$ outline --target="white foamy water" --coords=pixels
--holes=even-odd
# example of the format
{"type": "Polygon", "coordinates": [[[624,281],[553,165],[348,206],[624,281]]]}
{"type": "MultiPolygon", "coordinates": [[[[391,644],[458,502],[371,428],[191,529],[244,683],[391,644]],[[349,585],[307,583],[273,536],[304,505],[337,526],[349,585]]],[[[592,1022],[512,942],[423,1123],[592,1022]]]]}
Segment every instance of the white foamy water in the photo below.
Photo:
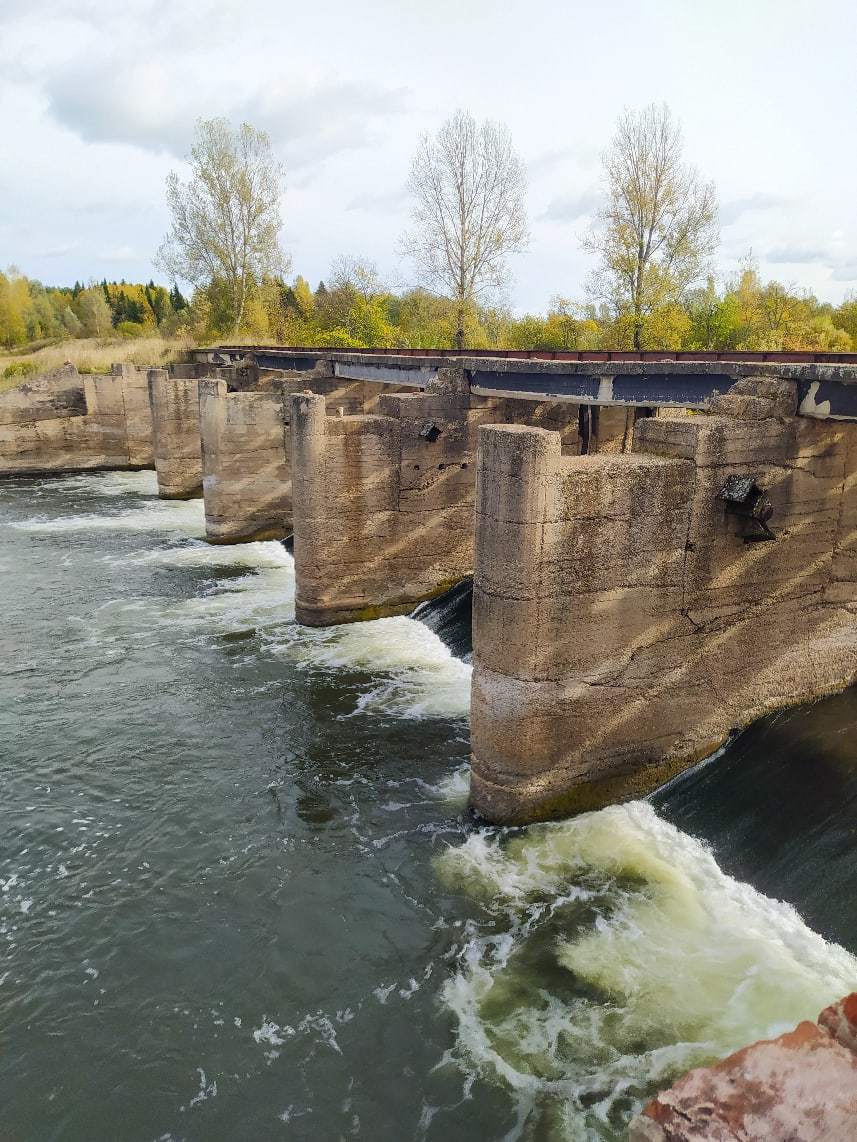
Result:
{"type": "Polygon", "coordinates": [[[71,476],[51,480],[47,486],[50,490],[59,489],[111,497],[123,495],[135,495],[151,497],[157,497],[158,493],[157,477],[154,470],[142,470],[137,472],[112,471],[71,476]]]}
{"type": "Polygon", "coordinates": [[[659,818],[649,804],[638,802],[584,815],[567,822],[534,827],[512,839],[481,831],[439,859],[441,876],[484,900],[500,921],[485,931],[473,923],[460,958],[460,970],[442,992],[459,1025],[459,1059],[464,1069],[497,1077],[516,1093],[521,1137],[526,1120],[537,1113],[549,1139],[620,1137],[625,1122],[644,1096],[691,1067],[793,1026],[857,986],[857,958],[812,931],[794,910],[725,875],[705,846],[659,818]]]}
{"type": "Polygon", "coordinates": [[[294,559],[279,542],[262,542],[217,547],[203,543],[145,550],[120,559],[158,567],[211,569],[216,581],[205,593],[179,600],[152,598],[109,604],[103,609],[103,619],[133,616],[142,607],[155,622],[174,623],[205,633],[229,634],[253,631],[261,637],[269,653],[284,657],[306,669],[365,673],[378,678],[376,683],[365,688],[357,700],[354,714],[378,712],[401,717],[466,717],[469,711],[471,666],[454,657],[439,637],[421,622],[403,616],[322,629],[301,626],[294,621],[294,559]],[[222,572],[238,568],[248,573],[237,576],[222,576],[222,572]]]}
{"type": "Polygon", "coordinates": [[[440,638],[421,622],[405,617],[395,617],[320,630],[301,628],[301,644],[290,647],[290,651],[305,652],[308,661],[333,669],[339,668],[386,675],[387,679],[363,694],[354,713],[382,712],[409,717],[465,717],[469,712],[472,667],[454,656],[440,638]]]}
{"type": "Polygon", "coordinates": [[[64,533],[108,531],[147,532],[178,532],[194,537],[205,536],[204,508],[202,500],[175,501],[153,500],[140,507],[112,513],[104,511],[59,517],[37,516],[11,523],[12,527],[32,533],[64,533]]]}

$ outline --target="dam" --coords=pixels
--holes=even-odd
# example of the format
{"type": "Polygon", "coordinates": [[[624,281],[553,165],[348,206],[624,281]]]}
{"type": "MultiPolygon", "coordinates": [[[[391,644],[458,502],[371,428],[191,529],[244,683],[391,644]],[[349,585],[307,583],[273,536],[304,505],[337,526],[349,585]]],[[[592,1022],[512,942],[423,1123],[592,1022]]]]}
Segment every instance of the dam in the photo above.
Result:
{"type": "MultiPolygon", "coordinates": [[[[555,362],[534,370],[545,389],[523,388],[521,359],[483,386],[459,360],[371,377],[337,375],[335,358],[309,354],[310,369],[285,360],[260,379],[248,363],[187,362],[171,378],[197,385],[178,407],[196,422],[196,435],[154,431],[148,464],[134,462],[117,422],[86,428],[124,441],[116,451],[65,452],[0,482],[1,586],[7,643],[0,683],[4,790],[0,922],[5,958],[0,996],[13,1061],[2,1092],[11,1136],[120,1137],[130,1119],[149,1137],[390,1137],[390,1130],[422,1139],[623,1139],[639,1107],[687,1070],[817,1015],[855,986],[857,940],[852,825],[857,786],[854,690],[783,710],[802,678],[790,653],[805,644],[826,690],[845,685],[850,551],[848,363],[782,362],[775,371],[716,361],[692,393],[681,370],[661,366],[652,405],[607,403],[607,373],[593,373],[587,400],[562,401],[555,362]],[[395,613],[330,624],[301,622],[300,505],[321,503],[332,527],[333,459],[357,473],[369,507],[351,506],[329,563],[375,518],[375,555],[382,566],[412,534],[399,520],[415,495],[436,496],[432,510],[473,510],[472,555],[446,577],[474,575],[473,661],[441,613],[446,595],[395,613]],[[522,829],[484,828],[466,811],[471,753],[499,820],[511,802],[531,819],[564,784],[576,760],[557,751],[572,721],[610,756],[610,732],[626,746],[612,773],[661,767],[656,793],[626,787],[606,807],[522,829]],[[714,677],[716,701],[730,699],[726,743],[699,766],[673,769],[676,722],[663,725],[664,758],[649,760],[643,708],[704,669],[718,669],[734,649],[742,669],[714,677]],[[731,474],[752,474],[774,510],[739,515],[720,496],[731,474]],[[402,487],[407,464],[452,464],[463,448],[446,503],[436,482],[402,487]],[[479,401],[532,401],[530,419],[492,423],[479,401]],[[670,609],[629,627],[639,594],[653,584],[670,609]],[[159,447],[189,473],[183,488],[154,469],[159,447]],[[739,733],[744,687],[764,700],[739,733]],[[206,477],[223,475],[220,501],[205,500],[206,477]],[[602,682],[600,707],[573,706],[602,682]],[[762,516],[775,538],[747,541],[762,516]],[[574,672],[603,660],[605,677],[574,672]],[[418,435],[427,420],[441,430],[433,441],[418,435]],[[617,698],[634,680],[639,704],[617,698]],[[611,721],[629,715],[624,740],[611,721]],[[294,558],[278,538],[293,533],[294,558]]],[[[703,675],[680,728],[696,727],[693,754],[724,733],[710,718],[712,683],[703,675]]],[[[368,542],[353,561],[362,576],[372,551],[368,542]]],[[[76,416],[97,415],[72,396],[76,416]]]]}

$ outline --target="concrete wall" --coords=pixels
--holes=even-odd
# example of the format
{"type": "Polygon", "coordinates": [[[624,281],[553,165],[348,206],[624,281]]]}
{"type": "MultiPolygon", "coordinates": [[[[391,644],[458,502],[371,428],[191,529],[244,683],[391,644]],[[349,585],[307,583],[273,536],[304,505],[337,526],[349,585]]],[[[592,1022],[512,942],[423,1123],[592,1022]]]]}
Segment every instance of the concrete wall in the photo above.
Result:
{"type": "Polygon", "coordinates": [[[165,369],[153,369],[148,372],[148,386],[153,427],[154,457],[160,497],[170,499],[188,499],[202,494],[202,464],[199,411],[199,381],[194,378],[171,377],[165,369]]]}
{"type": "Polygon", "coordinates": [[[483,429],[479,460],[474,603],[473,750],[472,803],[491,821],[521,822],[587,809],[646,792],[682,768],[709,754],[733,730],[773,709],[843,688],[857,676],[857,424],[796,418],[796,385],[774,380],[744,381],[713,403],[711,415],[640,420],[632,454],[563,457],[556,433],[500,426],[483,429]],[[753,474],[773,500],[775,542],[745,542],[753,528],[728,512],[718,494],[731,474],[753,474]]]}
{"type": "Polygon", "coordinates": [[[225,543],[286,536],[292,533],[290,395],[310,390],[321,396],[332,415],[359,414],[375,409],[382,394],[399,390],[377,382],[342,380],[333,377],[329,363],[323,362],[312,372],[269,371],[270,375],[259,375],[255,391],[234,391],[226,369],[216,369],[217,377],[199,380],[199,417],[207,538],[212,542],[225,543]]]}
{"type": "Polygon", "coordinates": [[[34,380],[0,395],[0,474],[36,473],[150,466],[153,461],[145,375],[139,371],[115,371],[113,375],[80,376],[70,364],[55,373],[34,380]]]}
{"type": "Polygon", "coordinates": [[[288,422],[284,417],[283,398],[280,392],[228,392],[226,380],[204,379],[199,382],[199,413],[201,433],[203,487],[207,537],[210,542],[226,543],[281,538],[291,533],[291,446],[288,422]]]}
{"type": "Polygon", "coordinates": [[[148,387],[148,372],[147,368],[124,364],[113,364],[112,375],[116,378],[121,378],[124,403],[124,410],[129,460],[131,466],[150,467],[154,466],[154,439],[151,408],[148,387]]]}
{"type": "Polygon", "coordinates": [[[578,406],[472,397],[463,370],[441,370],[425,393],[366,396],[365,407],[377,405],[378,415],[325,415],[325,397],[302,394],[292,397],[293,504],[297,587],[296,606],[298,620],[313,626],[408,612],[419,601],[436,595],[472,572],[476,442],[479,425],[509,420],[543,423],[561,429],[568,449],[578,450],[578,406]]]}

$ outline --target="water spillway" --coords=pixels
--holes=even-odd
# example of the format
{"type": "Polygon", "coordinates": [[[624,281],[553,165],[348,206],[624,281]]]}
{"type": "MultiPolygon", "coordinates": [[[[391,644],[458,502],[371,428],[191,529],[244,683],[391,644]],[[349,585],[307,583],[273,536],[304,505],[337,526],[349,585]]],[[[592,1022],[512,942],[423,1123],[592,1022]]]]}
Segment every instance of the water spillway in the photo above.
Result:
{"type": "Polygon", "coordinates": [[[856,872],[847,842],[857,793],[857,768],[847,744],[857,724],[855,692],[766,720],[651,799],[525,830],[476,828],[465,814],[470,669],[463,641],[466,589],[409,617],[313,630],[294,623],[294,562],[279,542],[206,546],[201,501],[158,501],[152,472],[15,481],[0,485],[0,639],[0,1009],[5,1047],[0,1079],[5,1132],[20,1140],[138,1137],[232,1142],[239,1137],[326,1139],[620,1139],[629,1116],[651,1092],[690,1066],[815,1014],[857,981],[857,919],[843,890],[856,872]]]}

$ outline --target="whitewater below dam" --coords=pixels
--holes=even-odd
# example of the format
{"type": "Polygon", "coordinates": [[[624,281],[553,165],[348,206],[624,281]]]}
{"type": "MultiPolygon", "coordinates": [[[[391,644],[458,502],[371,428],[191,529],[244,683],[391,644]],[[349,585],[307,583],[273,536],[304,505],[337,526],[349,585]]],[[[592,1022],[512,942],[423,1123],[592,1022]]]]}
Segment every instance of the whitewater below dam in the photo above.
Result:
{"type": "Polygon", "coordinates": [[[437,613],[313,631],[295,624],[293,561],[278,542],[214,548],[205,544],[202,502],[159,502],[153,472],[5,481],[0,487],[0,1135],[18,1142],[235,1142],[239,1139],[365,1140],[369,1142],[620,1139],[642,1101],[691,1066],[783,1030],[857,987],[857,844],[857,691],[767,719],[651,798],[558,823],[515,830],[476,827],[466,815],[469,684],[467,633],[437,613]]]}

